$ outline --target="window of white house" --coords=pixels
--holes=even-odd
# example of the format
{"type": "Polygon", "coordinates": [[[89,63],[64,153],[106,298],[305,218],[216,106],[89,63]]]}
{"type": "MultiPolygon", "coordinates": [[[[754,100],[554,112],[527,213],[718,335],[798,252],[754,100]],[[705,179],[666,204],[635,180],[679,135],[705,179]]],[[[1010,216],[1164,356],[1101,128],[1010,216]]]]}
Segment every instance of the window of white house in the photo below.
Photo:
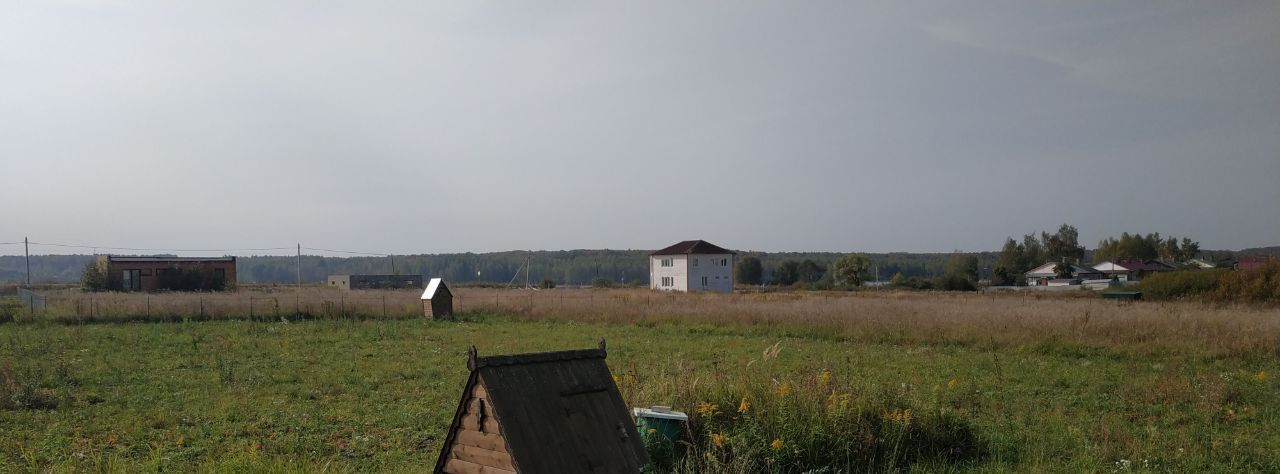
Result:
{"type": "Polygon", "coordinates": [[[665,267],[672,267],[673,265],[673,259],[667,258],[669,259],[661,259],[660,262],[660,266],[665,267]]]}
{"type": "Polygon", "coordinates": [[[721,266],[727,266],[727,259],[722,259],[721,262],[721,266]]]}
{"type": "Polygon", "coordinates": [[[697,267],[699,263],[699,259],[695,259],[697,258],[693,259],[693,265],[691,266],[697,267]]]}
{"type": "Polygon", "coordinates": [[[702,279],[702,284],[703,286],[707,286],[708,284],[708,278],[707,276],[703,276],[702,279]]]}

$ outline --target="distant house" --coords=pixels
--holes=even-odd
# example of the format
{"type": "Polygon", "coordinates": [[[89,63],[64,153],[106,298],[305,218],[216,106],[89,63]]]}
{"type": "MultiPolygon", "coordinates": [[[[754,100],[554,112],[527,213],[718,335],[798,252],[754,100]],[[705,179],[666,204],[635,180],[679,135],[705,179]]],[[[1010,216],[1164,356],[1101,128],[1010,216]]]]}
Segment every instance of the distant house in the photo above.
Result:
{"type": "Polygon", "coordinates": [[[602,339],[597,349],[480,357],[472,346],[467,364],[470,371],[452,422],[443,440],[440,453],[433,471],[439,473],[638,473],[650,460],[643,441],[606,364],[605,344],[602,339]]]}
{"type": "Polygon", "coordinates": [[[424,280],[421,275],[329,275],[328,280],[328,287],[346,290],[375,289],[393,289],[422,288],[424,280]]]}
{"type": "Polygon", "coordinates": [[[1267,265],[1268,263],[1276,261],[1275,256],[1256,255],[1252,256],[1240,256],[1236,265],[1236,270],[1255,270],[1260,269],[1267,265]]]}
{"type": "Polygon", "coordinates": [[[1150,275],[1155,273],[1173,271],[1177,269],[1173,266],[1156,260],[1124,259],[1119,259],[1112,261],[1106,261],[1093,266],[1108,278],[1114,278],[1124,281],[1140,281],[1150,275]]]}
{"type": "Polygon", "coordinates": [[[148,292],[157,291],[220,291],[233,288],[236,282],[236,260],[234,256],[222,257],[116,256],[106,255],[97,257],[97,266],[107,275],[107,290],[130,292],[139,291],[148,292]]]}
{"type": "Polygon", "coordinates": [[[1212,269],[1217,268],[1216,264],[1207,260],[1199,258],[1194,258],[1182,263],[1190,268],[1195,269],[1212,269]]]}
{"type": "Polygon", "coordinates": [[[698,291],[729,293],[733,291],[733,269],[736,253],[702,240],[691,240],[678,243],[650,254],[650,289],[679,292],[698,291]]]}
{"type": "Polygon", "coordinates": [[[1103,274],[1095,268],[1076,264],[1068,264],[1071,268],[1071,273],[1070,278],[1066,279],[1061,278],[1055,270],[1061,263],[1056,262],[1048,262],[1025,273],[1024,275],[1029,284],[1047,285],[1052,282],[1056,282],[1054,286],[1058,284],[1066,284],[1057,280],[1066,280],[1064,281],[1098,279],[1103,278],[1103,274]]]}

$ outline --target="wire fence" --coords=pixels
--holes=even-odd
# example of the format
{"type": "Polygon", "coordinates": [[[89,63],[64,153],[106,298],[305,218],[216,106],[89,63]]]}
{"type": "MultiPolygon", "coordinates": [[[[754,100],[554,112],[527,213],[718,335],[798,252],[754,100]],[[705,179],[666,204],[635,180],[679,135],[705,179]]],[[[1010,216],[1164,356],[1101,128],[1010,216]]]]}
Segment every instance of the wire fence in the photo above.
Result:
{"type": "MultiPolygon", "coordinates": [[[[403,319],[425,316],[419,290],[360,290],[346,291],[320,287],[282,288],[197,293],[85,292],[73,289],[53,290],[42,294],[26,290],[20,292],[21,311],[11,318],[73,322],[105,322],[211,320],[245,319],[252,320],[330,319],[403,319]]],[[[644,289],[565,289],[547,290],[470,288],[454,290],[453,308],[455,312],[486,310],[505,312],[608,312],[637,307],[658,307],[678,305],[687,309],[705,305],[721,305],[745,298],[761,299],[759,296],[655,292],[644,289]]]]}
{"type": "MultiPolygon", "coordinates": [[[[33,292],[20,300],[21,309],[8,308],[9,315],[0,315],[0,320],[42,320],[72,323],[95,322],[234,320],[356,319],[361,320],[425,318],[419,290],[345,290],[313,286],[300,288],[288,287],[242,288],[236,291],[188,293],[84,292],[74,289],[51,290],[40,294],[33,292]]],[[[453,308],[455,312],[493,311],[521,316],[554,317],[584,320],[631,320],[653,317],[706,318],[787,319],[821,315],[848,317],[864,313],[854,300],[874,299],[888,302],[900,297],[888,292],[745,292],[729,294],[659,292],[641,288],[611,289],[555,289],[549,290],[470,288],[453,288],[453,308]]],[[[917,301],[936,301],[975,296],[916,292],[908,297],[917,301]]]]}

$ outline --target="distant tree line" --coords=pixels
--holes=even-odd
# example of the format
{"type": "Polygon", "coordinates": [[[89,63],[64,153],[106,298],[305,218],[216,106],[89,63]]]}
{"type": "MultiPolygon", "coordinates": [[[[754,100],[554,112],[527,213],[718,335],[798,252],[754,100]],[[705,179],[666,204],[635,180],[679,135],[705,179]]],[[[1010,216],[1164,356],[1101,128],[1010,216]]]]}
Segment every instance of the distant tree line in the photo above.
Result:
{"type": "MultiPolygon", "coordinates": [[[[574,250],[551,251],[408,255],[389,257],[327,257],[303,255],[301,264],[303,283],[323,282],[329,274],[396,274],[440,276],[454,282],[504,284],[514,279],[523,285],[526,260],[530,265],[529,282],[536,286],[547,280],[558,285],[582,285],[607,282],[619,285],[648,284],[648,250],[574,250]]],[[[740,252],[735,273],[737,283],[751,285],[764,284],[837,286],[851,282],[853,277],[839,277],[837,261],[847,254],[831,252],[740,252]]],[[[1009,238],[1000,252],[967,253],[976,259],[979,279],[991,278],[995,282],[1014,281],[1029,269],[1049,261],[1089,261],[1090,255],[1078,244],[1078,235],[1073,226],[1066,225],[1055,233],[1028,234],[1020,241],[1009,238]]],[[[953,253],[900,253],[864,253],[866,267],[856,272],[861,281],[887,280],[900,275],[902,280],[933,284],[938,277],[947,275],[953,253]]],[[[239,256],[237,270],[239,282],[251,284],[292,283],[296,280],[297,258],[291,256],[239,256]]],[[[90,255],[35,255],[31,256],[32,283],[79,283],[84,268],[94,257],[90,255]]],[[[1125,239],[1123,234],[1118,238],[1104,240],[1093,260],[1103,260],[1112,255],[1149,257],[1153,233],[1141,237],[1145,242],[1138,246],[1136,233],[1125,239]]],[[[1238,252],[1198,250],[1198,243],[1178,239],[1179,261],[1194,250],[1215,261],[1230,260],[1237,254],[1280,256],[1280,247],[1246,249],[1238,252]]],[[[0,256],[0,282],[25,282],[25,259],[21,256],[0,256]]],[[[1154,259],[1170,254],[1157,250],[1154,259]]],[[[1164,249],[1170,239],[1162,238],[1164,249]]]]}

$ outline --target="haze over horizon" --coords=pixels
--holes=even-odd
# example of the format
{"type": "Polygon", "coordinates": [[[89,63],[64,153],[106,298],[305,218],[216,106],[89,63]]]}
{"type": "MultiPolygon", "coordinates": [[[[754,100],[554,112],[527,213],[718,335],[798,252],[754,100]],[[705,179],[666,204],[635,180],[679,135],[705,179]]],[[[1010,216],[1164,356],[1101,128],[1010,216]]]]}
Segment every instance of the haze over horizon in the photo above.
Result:
{"type": "MultiPolygon", "coordinates": [[[[292,254],[295,242],[307,247],[401,254],[577,249],[655,249],[698,237],[737,250],[905,252],[997,251],[1005,238],[1075,224],[1085,247],[1125,231],[1195,238],[1203,249],[1239,249],[1280,244],[1280,2],[1013,2],[894,4],[645,4],[434,2],[194,2],[59,0],[0,4],[0,199],[0,255],[22,254],[21,241],[158,249],[284,248],[257,254],[292,254]]],[[[42,253],[89,253],[79,248],[32,247],[42,253]]]]}

